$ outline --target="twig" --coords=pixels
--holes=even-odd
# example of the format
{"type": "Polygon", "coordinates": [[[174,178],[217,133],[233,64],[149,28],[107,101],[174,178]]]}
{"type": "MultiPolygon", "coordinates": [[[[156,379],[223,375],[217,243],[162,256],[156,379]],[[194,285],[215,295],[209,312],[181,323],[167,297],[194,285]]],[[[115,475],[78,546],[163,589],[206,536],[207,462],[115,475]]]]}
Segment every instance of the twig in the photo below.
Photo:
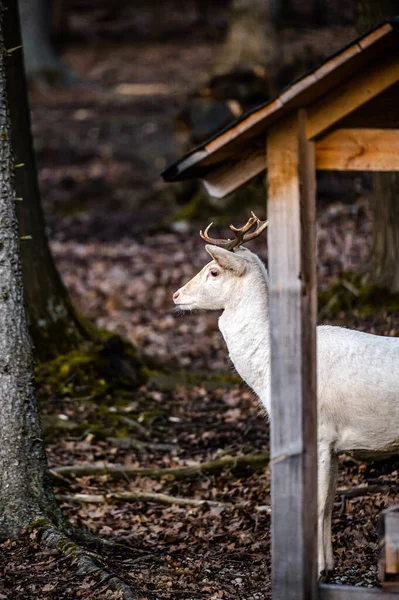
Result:
{"type": "MultiPolygon", "coordinates": [[[[134,492],[126,492],[112,493],[104,495],[77,494],[69,495],[57,495],[56,497],[59,501],[66,502],[71,502],[101,504],[110,501],[135,502],[140,501],[157,503],[167,505],[190,506],[198,507],[201,506],[208,506],[214,508],[245,510],[249,510],[251,508],[249,503],[236,503],[222,502],[192,498],[176,497],[161,493],[136,491],[134,492]]],[[[271,507],[266,506],[258,506],[253,509],[260,513],[271,513],[271,507]]]]}
{"type": "Polygon", "coordinates": [[[125,424],[128,428],[137,432],[145,436],[148,436],[149,434],[148,430],[146,428],[136,421],[120,413],[116,413],[117,416],[120,421],[125,424]]]}
{"type": "Polygon", "coordinates": [[[264,468],[269,462],[269,454],[265,453],[254,455],[247,455],[236,457],[231,457],[227,456],[211,461],[191,466],[176,467],[170,468],[139,468],[127,466],[107,464],[101,465],[76,465],[59,467],[52,469],[52,473],[56,475],[81,477],[88,476],[100,476],[107,475],[114,478],[125,479],[142,476],[156,479],[160,479],[164,477],[173,478],[178,480],[192,477],[202,474],[210,474],[219,472],[225,469],[229,469],[232,471],[241,471],[252,472],[264,468]]]}
{"type": "Polygon", "coordinates": [[[349,281],[345,280],[344,280],[341,282],[343,287],[344,287],[356,297],[359,298],[360,294],[360,290],[349,281]]]}

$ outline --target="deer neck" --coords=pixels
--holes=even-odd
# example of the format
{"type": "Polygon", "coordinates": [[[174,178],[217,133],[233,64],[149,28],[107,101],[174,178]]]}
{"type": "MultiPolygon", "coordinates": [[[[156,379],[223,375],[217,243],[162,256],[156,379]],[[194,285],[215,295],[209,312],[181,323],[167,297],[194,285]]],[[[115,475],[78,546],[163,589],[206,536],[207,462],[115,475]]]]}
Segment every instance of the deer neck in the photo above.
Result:
{"type": "Polygon", "coordinates": [[[248,291],[241,293],[239,298],[234,298],[224,310],[219,320],[219,328],[227,345],[230,357],[238,373],[259,397],[268,412],[270,411],[270,352],[268,306],[267,284],[264,280],[260,286],[258,282],[249,282],[248,291]]]}

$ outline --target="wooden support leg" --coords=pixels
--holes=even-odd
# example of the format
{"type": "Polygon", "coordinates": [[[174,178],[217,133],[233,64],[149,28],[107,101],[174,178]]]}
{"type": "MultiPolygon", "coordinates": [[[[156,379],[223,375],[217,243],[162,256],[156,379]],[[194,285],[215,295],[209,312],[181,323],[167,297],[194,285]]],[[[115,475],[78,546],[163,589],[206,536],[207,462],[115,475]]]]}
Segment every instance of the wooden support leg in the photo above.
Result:
{"type": "Polygon", "coordinates": [[[316,409],[316,358],[315,345],[316,301],[315,183],[314,144],[305,138],[306,114],[301,110],[292,120],[276,126],[270,130],[267,142],[268,170],[268,236],[270,283],[271,379],[272,402],[271,419],[272,491],[272,570],[273,600],[307,600],[316,598],[317,566],[317,508],[316,409]]]}

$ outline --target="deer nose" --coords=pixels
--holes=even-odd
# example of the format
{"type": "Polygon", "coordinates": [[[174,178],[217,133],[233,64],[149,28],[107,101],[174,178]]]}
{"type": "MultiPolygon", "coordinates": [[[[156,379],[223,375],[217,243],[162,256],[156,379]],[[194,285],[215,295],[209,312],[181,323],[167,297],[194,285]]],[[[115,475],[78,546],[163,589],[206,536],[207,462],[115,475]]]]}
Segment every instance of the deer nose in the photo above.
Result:
{"type": "Polygon", "coordinates": [[[175,301],[179,298],[180,294],[179,290],[178,292],[177,290],[173,295],[173,300],[175,301]]]}

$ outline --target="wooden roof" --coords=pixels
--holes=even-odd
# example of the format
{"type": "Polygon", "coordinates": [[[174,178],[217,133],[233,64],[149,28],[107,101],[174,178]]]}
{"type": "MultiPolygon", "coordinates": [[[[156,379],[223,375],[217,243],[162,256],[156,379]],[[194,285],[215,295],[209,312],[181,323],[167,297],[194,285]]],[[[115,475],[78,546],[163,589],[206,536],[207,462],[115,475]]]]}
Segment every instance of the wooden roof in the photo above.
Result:
{"type": "MultiPolygon", "coordinates": [[[[169,182],[197,178],[210,180],[217,174],[218,179],[235,166],[240,165],[241,170],[245,171],[240,185],[265,169],[265,134],[268,127],[298,108],[322,105],[322,98],[332,92],[363,72],[367,75],[370,70],[378,71],[385,62],[399,55],[399,17],[386,21],[352,42],[329,58],[320,66],[288,87],[276,99],[257,107],[234,122],[223,130],[167,168],[162,175],[165,181],[169,182]]],[[[399,74],[395,66],[394,78],[391,83],[394,92],[375,97],[365,94],[358,107],[352,114],[354,121],[351,126],[360,126],[367,121],[370,125],[370,111],[365,115],[361,108],[370,103],[374,109],[374,117],[379,119],[379,125],[383,127],[399,127],[399,108],[398,91],[399,74]]],[[[314,137],[319,133],[316,130],[309,132],[309,138],[314,137]]],[[[218,196],[217,189],[215,194],[208,188],[211,194],[218,196]]]]}

